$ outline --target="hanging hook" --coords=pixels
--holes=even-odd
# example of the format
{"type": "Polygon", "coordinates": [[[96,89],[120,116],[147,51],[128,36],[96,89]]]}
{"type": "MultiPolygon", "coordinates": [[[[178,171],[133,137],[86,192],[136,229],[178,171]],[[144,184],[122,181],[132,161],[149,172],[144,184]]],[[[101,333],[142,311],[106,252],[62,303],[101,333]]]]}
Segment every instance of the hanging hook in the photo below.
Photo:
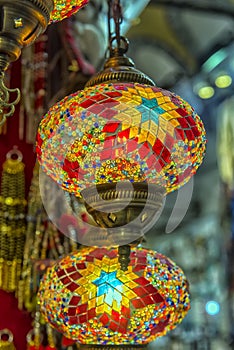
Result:
{"type": "Polygon", "coordinates": [[[11,159],[15,160],[19,162],[21,162],[23,158],[23,154],[22,154],[20,150],[19,152],[18,146],[14,145],[12,150],[9,151],[6,155],[6,159],[11,159]]]}
{"type": "Polygon", "coordinates": [[[13,115],[15,110],[15,106],[20,100],[20,91],[18,88],[12,89],[6,87],[4,83],[4,79],[5,75],[3,71],[0,74],[0,127],[5,123],[7,118],[13,115]],[[9,102],[10,96],[11,93],[16,93],[16,97],[14,101],[9,102]]]}

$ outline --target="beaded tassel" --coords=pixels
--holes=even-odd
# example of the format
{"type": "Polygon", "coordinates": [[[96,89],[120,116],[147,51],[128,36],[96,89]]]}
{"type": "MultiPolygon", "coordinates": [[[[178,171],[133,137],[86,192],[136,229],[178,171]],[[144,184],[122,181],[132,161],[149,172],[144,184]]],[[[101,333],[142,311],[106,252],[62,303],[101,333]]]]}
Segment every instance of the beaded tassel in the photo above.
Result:
{"type": "Polygon", "coordinates": [[[25,237],[25,207],[27,203],[25,199],[25,188],[24,165],[22,161],[22,154],[16,149],[15,149],[7,154],[7,158],[3,165],[3,169],[1,186],[0,207],[0,288],[9,292],[17,292],[18,287],[18,283],[21,273],[22,262],[25,237]]]}
{"type": "Polygon", "coordinates": [[[50,325],[48,324],[44,327],[47,329],[45,329],[47,337],[47,345],[43,346],[43,333],[41,321],[41,315],[40,311],[37,310],[35,314],[34,321],[34,328],[28,333],[27,338],[27,350],[56,350],[55,339],[54,333],[50,325]]]}
{"type": "Polygon", "coordinates": [[[77,249],[77,243],[65,236],[61,235],[57,229],[49,220],[42,203],[39,187],[39,166],[37,162],[33,173],[33,177],[29,193],[26,234],[26,239],[24,248],[23,263],[23,267],[21,277],[19,284],[18,303],[20,309],[26,308],[30,312],[34,312],[36,307],[36,296],[39,286],[40,280],[47,267],[54,263],[60,257],[65,255],[77,249]]]}
{"type": "MultiPolygon", "coordinates": [[[[19,309],[26,309],[32,314],[33,320],[33,328],[29,333],[27,337],[27,350],[56,350],[56,342],[59,342],[59,338],[49,324],[45,325],[41,317],[38,307],[36,297],[38,291],[40,280],[47,268],[62,256],[64,256],[70,252],[77,250],[77,243],[71,240],[67,237],[61,234],[57,229],[49,220],[42,203],[41,194],[39,188],[39,163],[35,164],[28,200],[28,210],[26,219],[27,223],[26,232],[26,238],[24,250],[22,274],[19,284],[18,303],[19,309]]],[[[49,190],[46,186],[41,186],[45,191],[49,190]]]]}

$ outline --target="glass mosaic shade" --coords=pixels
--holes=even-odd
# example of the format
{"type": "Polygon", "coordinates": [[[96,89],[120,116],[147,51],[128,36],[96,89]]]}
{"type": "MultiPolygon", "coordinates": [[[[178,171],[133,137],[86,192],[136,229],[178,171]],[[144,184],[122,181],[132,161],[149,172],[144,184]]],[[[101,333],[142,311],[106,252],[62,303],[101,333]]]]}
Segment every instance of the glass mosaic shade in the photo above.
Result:
{"type": "Polygon", "coordinates": [[[88,3],[88,0],[53,0],[54,2],[54,8],[50,16],[50,23],[60,21],[68,17],[69,17],[75,13],[82,7],[88,3]]]}
{"type": "Polygon", "coordinates": [[[39,294],[41,309],[47,321],[55,328],[67,337],[75,340],[82,344],[115,345],[144,345],[174,329],[186,315],[190,307],[190,301],[187,281],[181,269],[167,257],[151,250],[134,248],[131,253],[131,261],[127,272],[120,271],[118,261],[118,249],[93,248],[84,248],[77,252],[64,258],[48,270],[41,283],[39,294]]]}
{"type": "Polygon", "coordinates": [[[157,87],[136,83],[123,83],[104,83],[90,87],[66,97],[51,108],[41,121],[37,137],[37,150],[38,158],[43,170],[65,190],[79,197],[82,190],[96,184],[114,183],[123,181],[152,183],[163,187],[167,193],[177,189],[190,179],[202,162],[205,151],[205,131],[202,121],[190,105],[175,94],[157,87]]]}

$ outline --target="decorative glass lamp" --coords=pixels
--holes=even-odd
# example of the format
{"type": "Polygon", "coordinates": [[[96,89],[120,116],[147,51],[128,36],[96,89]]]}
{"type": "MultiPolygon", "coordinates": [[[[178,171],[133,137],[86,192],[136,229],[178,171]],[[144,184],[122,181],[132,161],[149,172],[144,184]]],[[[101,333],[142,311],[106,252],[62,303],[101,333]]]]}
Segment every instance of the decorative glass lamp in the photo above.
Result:
{"type": "Polygon", "coordinates": [[[19,58],[22,48],[31,44],[36,40],[39,35],[45,31],[49,23],[58,21],[63,19],[78,11],[82,6],[86,4],[89,0],[6,0],[0,0],[1,25],[0,32],[0,126],[5,123],[7,117],[13,115],[15,108],[15,104],[19,103],[20,93],[19,89],[10,89],[5,86],[4,81],[5,72],[11,62],[15,61],[19,58]],[[17,96],[14,101],[10,100],[10,94],[12,93],[17,96]]]}
{"type": "Polygon", "coordinates": [[[56,329],[80,344],[80,349],[132,349],[146,349],[148,343],[174,329],[184,318],[190,307],[190,300],[187,281],[181,269],[167,257],[151,250],[134,248],[131,253],[131,260],[127,271],[125,272],[119,269],[117,249],[95,248],[83,248],[83,249],[64,258],[48,269],[41,283],[39,295],[41,308],[46,320],[56,329]]]}
{"type": "MultiPolygon", "coordinates": [[[[120,0],[109,0],[108,22],[109,26],[109,48],[110,56],[106,61],[104,69],[90,80],[84,90],[69,95],[52,107],[41,121],[37,137],[37,153],[42,169],[66,191],[83,200],[89,213],[99,227],[106,228],[110,238],[109,245],[125,245],[138,239],[149,229],[162,205],[165,194],[176,190],[190,179],[202,162],[205,151],[205,130],[202,122],[191,106],[177,95],[155,86],[152,80],[134,67],[134,63],[126,56],[128,41],[120,35],[120,24],[122,20],[120,0]],[[111,32],[111,20],[114,20],[115,34],[111,32]]],[[[129,255],[129,247],[125,247],[125,252],[129,255]]],[[[126,270],[126,264],[121,267],[126,270]]]]}
{"type": "Polygon", "coordinates": [[[54,4],[54,7],[50,15],[50,24],[52,21],[52,23],[63,20],[64,19],[74,14],[85,5],[87,4],[89,0],[53,0],[54,4]]]}

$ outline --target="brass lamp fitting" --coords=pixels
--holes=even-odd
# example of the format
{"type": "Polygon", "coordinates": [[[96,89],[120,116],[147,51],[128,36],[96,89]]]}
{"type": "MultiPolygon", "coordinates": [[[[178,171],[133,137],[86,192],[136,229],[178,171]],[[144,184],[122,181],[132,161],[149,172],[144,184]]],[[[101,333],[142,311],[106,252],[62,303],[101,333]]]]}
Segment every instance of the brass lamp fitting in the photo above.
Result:
{"type": "Polygon", "coordinates": [[[19,89],[8,89],[4,83],[4,78],[5,72],[11,62],[16,61],[19,57],[21,53],[21,49],[25,46],[27,46],[34,42],[41,33],[46,29],[49,22],[51,12],[53,8],[53,0],[0,0],[0,13],[1,17],[0,30],[0,126],[4,124],[7,117],[11,116],[14,112],[15,106],[19,101],[20,97],[20,93],[19,89]],[[15,101],[10,101],[10,94],[15,92],[16,96],[15,101]]]}
{"type": "Polygon", "coordinates": [[[119,183],[99,184],[83,190],[81,193],[87,210],[99,227],[107,229],[106,244],[114,246],[119,246],[119,261],[122,270],[126,271],[128,269],[129,259],[131,251],[129,243],[136,244],[140,242],[143,238],[144,233],[152,226],[158,213],[162,207],[164,199],[165,189],[159,186],[142,182],[134,183],[123,182],[119,183]]]}

